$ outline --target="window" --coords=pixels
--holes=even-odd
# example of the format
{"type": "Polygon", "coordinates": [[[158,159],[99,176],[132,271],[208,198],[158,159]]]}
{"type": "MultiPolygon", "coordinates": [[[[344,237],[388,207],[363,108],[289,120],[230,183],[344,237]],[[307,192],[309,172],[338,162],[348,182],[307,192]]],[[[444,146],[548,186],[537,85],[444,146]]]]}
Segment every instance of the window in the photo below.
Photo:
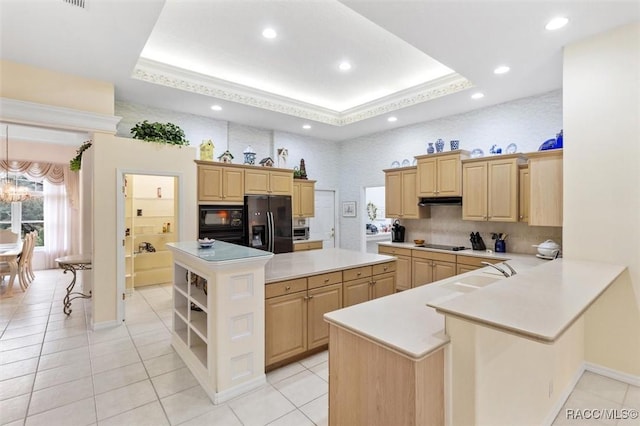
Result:
{"type": "Polygon", "coordinates": [[[28,179],[26,175],[9,173],[9,179],[16,179],[18,185],[29,188],[33,197],[25,201],[9,203],[0,202],[0,229],[21,229],[21,235],[34,230],[38,231],[36,246],[44,246],[44,207],[43,186],[42,182],[35,182],[28,179]]]}

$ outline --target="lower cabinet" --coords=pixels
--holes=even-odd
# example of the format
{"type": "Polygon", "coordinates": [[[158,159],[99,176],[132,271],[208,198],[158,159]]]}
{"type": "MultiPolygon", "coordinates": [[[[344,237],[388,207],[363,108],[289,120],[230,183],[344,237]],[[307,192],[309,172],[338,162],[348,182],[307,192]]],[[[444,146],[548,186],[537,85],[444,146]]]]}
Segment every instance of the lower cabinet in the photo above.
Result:
{"type": "Polygon", "coordinates": [[[299,243],[294,242],[293,247],[294,252],[301,251],[306,251],[311,250],[322,249],[323,247],[323,242],[321,241],[312,241],[310,242],[297,242],[299,243]]]}
{"type": "Polygon", "coordinates": [[[295,356],[328,343],[328,326],[323,317],[325,313],[342,308],[343,302],[342,279],[342,272],[335,272],[298,279],[268,284],[265,291],[265,362],[268,366],[295,356]]]}
{"type": "Polygon", "coordinates": [[[407,290],[411,288],[412,280],[411,249],[400,248],[380,245],[377,250],[379,254],[391,255],[396,257],[396,290],[407,290]]]}
{"type": "Polygon", "coordinates": [[[344,307],[350,306],[395,293],[396,287],[396,262],[387,263],[347,270],[343,271],[344,287],[343,296],[344,307]]]}
{"type": "Polygon", "coordinates": [[[460,274],[468,272],[485,267],[485,265],[481,262],[498,263],[502,261],[494,258],[485,258],[473,256],[457,255],[457,269],[456,274],[460,274]]]}
{"type": "Polygon", "coordinates": [[[412,287],[416,287],[454,276],[456,274],[456,255],[442,253],[414,250],[412,260],[412,287]]]}

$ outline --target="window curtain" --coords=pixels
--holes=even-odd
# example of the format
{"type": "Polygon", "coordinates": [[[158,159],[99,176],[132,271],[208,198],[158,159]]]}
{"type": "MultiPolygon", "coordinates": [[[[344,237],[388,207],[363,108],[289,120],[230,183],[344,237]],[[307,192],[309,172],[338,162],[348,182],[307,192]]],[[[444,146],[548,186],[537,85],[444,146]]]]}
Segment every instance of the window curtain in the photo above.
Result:
{"type": "Polygon", "coordinates": [[[66,194],[65,185],[57,184],[52,184],[48,180],[44,180],[43,184],[44,206],[45,257],[45,268],[56,268],[55,258],[70,254],[71,247],[71,216],[66,194]]]}

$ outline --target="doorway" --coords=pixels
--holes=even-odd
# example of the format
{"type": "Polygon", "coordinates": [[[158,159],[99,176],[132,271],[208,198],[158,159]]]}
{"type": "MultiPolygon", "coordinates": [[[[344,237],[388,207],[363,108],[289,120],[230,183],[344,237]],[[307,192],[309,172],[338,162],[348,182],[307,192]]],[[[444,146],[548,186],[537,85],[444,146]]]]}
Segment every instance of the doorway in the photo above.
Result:
{"type": "Polygon", "coordinates": [[[337,246],[335,242],[337,237],[336,224],[336,213],[335,204],[336,192],[332,190],[315,190],[315,206],[314,217],[309,219],[310,240],[323,240],[323,248],[333,248],[337,246]]]}
{"type": "MultiPolygon", "coordinates": [[[[167,243],[179,241],[178,192],[178,176],[129,173],[122,173],[122,224],[118,229],[122,229],[123,241],[123,249],[120,256],[120,261],[123,266],[120,286],[123,300],[132,296],[134,289],[149,286],[164,284],[173,282],[173,255],[166,247],[167,243]]],[[[124,321],[124,302],[121,302],[119,319],[124,321]]]]}

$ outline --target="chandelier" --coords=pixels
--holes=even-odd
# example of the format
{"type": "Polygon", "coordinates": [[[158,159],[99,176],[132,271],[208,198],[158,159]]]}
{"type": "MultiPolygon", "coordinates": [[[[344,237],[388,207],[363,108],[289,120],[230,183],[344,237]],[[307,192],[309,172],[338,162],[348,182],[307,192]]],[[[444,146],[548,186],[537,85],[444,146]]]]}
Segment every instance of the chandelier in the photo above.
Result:
{"type": "Polygon", "coordinates": [[[16,176],[13,180],[9,178],[9,148],[8,125],[6,125],[5,128],[6,165],[5,170],[5,177],[2,182],[0,190],[0,202],[21,202],[30,198],[31,196],[29,189],[18,185],[16,176]]]}

